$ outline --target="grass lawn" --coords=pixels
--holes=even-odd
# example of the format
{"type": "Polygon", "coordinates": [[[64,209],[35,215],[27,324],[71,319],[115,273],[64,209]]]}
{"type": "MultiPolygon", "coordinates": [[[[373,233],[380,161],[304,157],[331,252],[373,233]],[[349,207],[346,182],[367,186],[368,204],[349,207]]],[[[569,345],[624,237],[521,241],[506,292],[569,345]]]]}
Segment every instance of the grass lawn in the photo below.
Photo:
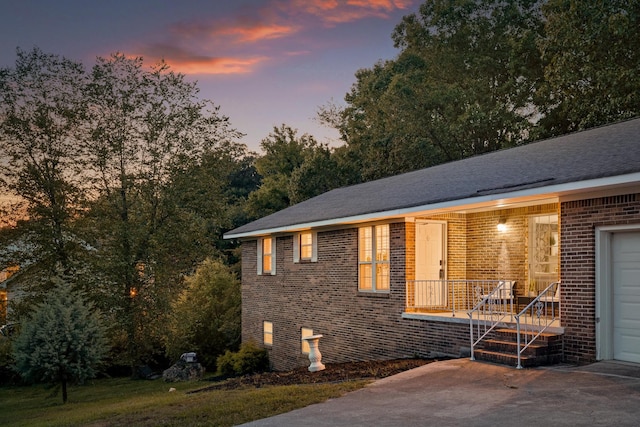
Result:
{"type": "Polygon", "coordinates": [[[0,387],[0,426],[146,426],[231,426],[267,417],[323,401],[363,387],[368,381],[280,386],[250,387],[232,390],[216,390],[190,394],[186,393],[210,385],[207,381],[176,383],[167,383],[161,380],[149,381],[118,378],[96,380],[84,386],[73,386],[69,388],[69,401],[63,405],[60,393],[42,386],[0,387]],[[170,387],[176,388],[176,392],[169,392],[170,387]]]}

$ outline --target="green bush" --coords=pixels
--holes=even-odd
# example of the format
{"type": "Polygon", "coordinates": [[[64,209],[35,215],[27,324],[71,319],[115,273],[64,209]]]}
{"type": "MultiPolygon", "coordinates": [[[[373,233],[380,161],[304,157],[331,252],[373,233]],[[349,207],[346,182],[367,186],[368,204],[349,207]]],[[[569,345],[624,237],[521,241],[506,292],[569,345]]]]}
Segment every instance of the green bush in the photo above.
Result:
{"type": "Polygon", "coordinates": [[[20,380],[19,376],[12,368],[14,361],[12,354],[12,346],[11,341],[8,337],[0,336],[0,385],[15,384],[20,380]]]}
{"type": "Polygon", "coordinates": [[[215,371],[217,358],[227,350],[237,350],[240,342],[241,330],[241,311],[240,282],[232,271],[220,261],[207,259],[197,269],[195,274],[185,279],[185,287],[173,304],[171,319],[166,336],[167,356],[174,361],[184,352],[196,352],[199,362],[211,371],[215,371]]]}
{"type": "Polygon", "coordinates": [[[218,374],[227,376],[239,376],[269,370],[269,361],[268,352],[264,349],[257,346],[256,344],[250,342],[242,344],[239,352],[231,352],[227,350],[225,353],[217,358],[218,374]]]}

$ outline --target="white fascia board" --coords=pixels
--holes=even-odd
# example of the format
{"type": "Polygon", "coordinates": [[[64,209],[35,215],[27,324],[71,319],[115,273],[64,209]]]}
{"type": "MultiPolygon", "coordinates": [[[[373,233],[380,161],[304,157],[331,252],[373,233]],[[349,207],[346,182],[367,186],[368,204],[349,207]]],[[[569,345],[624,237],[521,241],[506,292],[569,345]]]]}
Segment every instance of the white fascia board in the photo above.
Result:
{"type": "Polygon", "coordinates": [[[474,197],[385,211],[376,212],[359,215],[310,222],[234,234],[225,234],[223,238],[228,239],[255,237],[272,234],[290,233],[306,229],[337,226],[346,224],[359,223],[378,220],[382,217],[388,218],[410,216],[419,212],[442,210],[449,210],[456,208],[468,207],[499,202],[505,202],[510,199],[527,198],[537,198],[541,199],[604,189],[610,187],[616,187],[640,184],[640,172],[631,174],[573,182],[488,195],[474,197]]]}

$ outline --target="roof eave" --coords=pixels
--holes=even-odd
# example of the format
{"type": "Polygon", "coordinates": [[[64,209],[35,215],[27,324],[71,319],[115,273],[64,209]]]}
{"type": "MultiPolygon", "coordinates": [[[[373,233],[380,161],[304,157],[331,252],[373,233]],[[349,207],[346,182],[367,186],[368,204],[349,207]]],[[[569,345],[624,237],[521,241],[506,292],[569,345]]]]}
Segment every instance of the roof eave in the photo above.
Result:
{"type": "Polygon", "coordinates": [[[557,197],[615,187],[626,186],[640,183],[640,172],[629,174],[571,182],[500,193],[413,206],[405,208],[370,213],[346,217],[342,217],[325,220],[302,223],[238,233],[228,233],[223,235],[224,239],[241,239],[274,234],[289,233],[312,228],[329,227],[345,224],[373,221],[382,217],[397,217],[410,216],[418,212],[460,208],[464,206],[479,205],[511,199],[524,198],[542,198],[557,197]]]}

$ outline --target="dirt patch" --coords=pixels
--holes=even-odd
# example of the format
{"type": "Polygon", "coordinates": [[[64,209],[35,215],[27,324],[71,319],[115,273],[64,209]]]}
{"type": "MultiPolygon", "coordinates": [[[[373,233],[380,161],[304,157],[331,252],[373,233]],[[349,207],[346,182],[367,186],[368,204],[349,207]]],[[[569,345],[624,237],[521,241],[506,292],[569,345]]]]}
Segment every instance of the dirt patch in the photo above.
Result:
{"type": "Polygon", "coordinates": [[[214,384],[193,392],[197,392],[221,389],[225,390],[247,387],[257,387],[273,385],[291,385],[300,384],[333,383],[356,380],[370,380],[383,378],[436,361],[435,359],[398,359],[400,360],[352,362],[335,364],[326,364],[326,369],[318,372],[309,372],[306,366],[289,371],[279,372],[268,372],[225,379],[219,379],[213,378],[214,384]]]}

